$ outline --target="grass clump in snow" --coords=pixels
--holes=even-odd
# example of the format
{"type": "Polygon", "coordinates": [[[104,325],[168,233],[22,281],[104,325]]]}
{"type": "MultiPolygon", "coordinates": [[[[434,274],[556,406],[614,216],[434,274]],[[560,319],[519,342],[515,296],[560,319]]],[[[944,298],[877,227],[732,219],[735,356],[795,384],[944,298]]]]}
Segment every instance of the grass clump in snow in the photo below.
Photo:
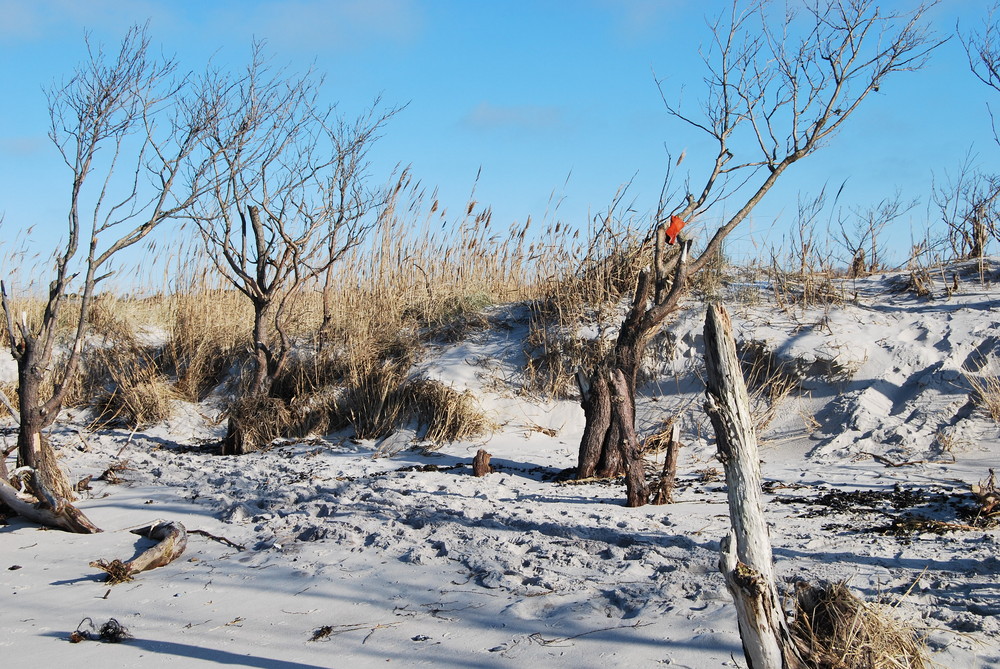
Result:
{"type": "Polygon", "coordinates": [[[484,414],[475,397],[469,390],[458,391],[454,387],[433,379],[413,379],[405,386],[411,407],[419,425],[425,428],[423,439],[437,445],[447,442],[477,438],[492,430],[495,425],[484,414]]]}
{"type": "Polygon", "coordinates": [[[965,374],[973,390],[972,400],[985,411],[994,422],[1000,423],[1000,376],[990,375],[981,375],[965,374]]]}
{"type": "Polygon", "coordinates": [[[817,669],[927,669],[930,665],[924,643],[911,627],[890,615],[886,607],[866,603],[851,592],[844,583],[833,583],[820,586],[799,585],[795,603],[795,614],[791,629],[792,634],[808,666],[817,669]]]}
{"type": "Polygon", "coordinates": [[[141,342],[135,329],[132,313],[133,304],[102,295],[93,305],[88,315],[88,320],[92,334],[81,362],[82,373],[74,382],[71,403],[87,404],[95,411],[95,423],[101,425],[121,424],[130,427],[150,425],[169,418],[176,394],[168,380],[160,371],[157,362],[159,350],[141,342]]]}
{"type": "Polygon", "coordinates": [[[229,405],[226,411],[229,421],[230,433],[226,439],[233,439],[243,445],[244,452],[260,450],[275,440],[286,435],[291,424],[291,413],[286,402],[280,398],[248,395],[235,398],[229,405]]]}

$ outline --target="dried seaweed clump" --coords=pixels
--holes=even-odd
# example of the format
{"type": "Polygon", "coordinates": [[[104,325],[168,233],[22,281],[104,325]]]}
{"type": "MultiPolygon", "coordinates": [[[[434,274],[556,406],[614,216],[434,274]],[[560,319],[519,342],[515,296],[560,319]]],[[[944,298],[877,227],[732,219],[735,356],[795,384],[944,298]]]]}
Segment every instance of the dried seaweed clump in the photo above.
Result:
{"type": "Polygon", "coordinates": [[[119,643],[130,638],[131,635],[126,627],[122,625],[115,619],[111,618],[98,629],[91,618],[87,617],[83,619],[75,631],[70,634],[69,641],[74,644],[82,641],[93,640],[111,643],[119,643]]]}
{"type": "Polygon", "coordinates": [[[108,561],[101,559],[89,563],[91,567],[102,570],[106,573],[106,582],[112,585],[131,581],[133,580],[132,571],[129,565],[123,562],[119,559],[115,559],[108,561]]]}
{"type": "Polygon", "coordinates": [[[923,640],[906,624],[892,617],[884,607],[866,603],[856,596],[842,583],[814,586],[799,583],[795,605],[795,614],[791,631],[808,666],[821,669],[926,669],[930,666],[923,640]]]}

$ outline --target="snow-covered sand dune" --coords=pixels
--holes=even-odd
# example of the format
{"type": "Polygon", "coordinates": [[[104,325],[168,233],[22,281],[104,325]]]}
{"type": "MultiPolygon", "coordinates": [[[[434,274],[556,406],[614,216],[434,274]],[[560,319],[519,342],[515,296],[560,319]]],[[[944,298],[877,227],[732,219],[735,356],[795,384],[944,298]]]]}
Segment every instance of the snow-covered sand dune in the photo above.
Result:
{"type": "MultiPolygon", "coordinates": [[[[709,425],[701,408],[701,331],[705,309],[694,302],[673,322],[667,356],[653,361],[660,375],[641,389],[638,424],[645,431],[674,415],[684,427],[676,504],[625,509],[623,486],[612,483],[571,484],[558,480],[561,470],[574,466],[584,415],[573,401],[544,401],[504,389],[503,379],[516,379],[523,345],[516,306],[497,310],[509,324],[432,351],[419,371],[473,391],[500,429],[480,442],[450,444],[431,454],[407,448],[413,432],[403,432],[388,443],[356,442],[344,435],[323,435],[242,457],[214,456],[211,444],[221,436],[212,405],[178,405],[174,419],[142,431],[85,432],[85,417],[69,411],[50,436],[74,480],[127,460],[122,483],[94,482],[79,505],[104,533],[86,536],[41,529],[14,517],[0,528],[0,652],[11,667],[30,661],[36,666],[199,667],[221,664],[278,668],[406,666],[475,667],[744,666],[734,610],[717,567],[719,542],[729,528],[724,486],[709,425]],[[150,544],[127,531],[159,518],[181,521],[193,534],[181,560],[111,587],[89,561],[130,557],[150,544]],[[66,641],[85,617],[98,625],[115,617],[133,636],[121,644],[66,641]],[[496,472],[481,479],[471,476],[471,459],[479,447],[490,451],[496,472]]],[[[1000,305],[995,264],[982,281],[972,268],[962,273],[958,292],[947,298],[952,273],[939,279],[933,300],[894,290],[904,277],[881,276],[850,283],[848,304],[780,310],[763,291],[758,302],[730,305],[741,343],[797,378],[801,389],[784,399],[762,439],[761,456],[777,575],[784,580],[844,580],[867,599],[884,601],[926,633],[936,661],[945,666],[1000,667],[1000,529],[933,531],[942,527],[921,520],[967,525],[971,486],[1000,466],[1000,429],[971,402],[966,370],[989,372],[1000,353],[1000,305]]]]}

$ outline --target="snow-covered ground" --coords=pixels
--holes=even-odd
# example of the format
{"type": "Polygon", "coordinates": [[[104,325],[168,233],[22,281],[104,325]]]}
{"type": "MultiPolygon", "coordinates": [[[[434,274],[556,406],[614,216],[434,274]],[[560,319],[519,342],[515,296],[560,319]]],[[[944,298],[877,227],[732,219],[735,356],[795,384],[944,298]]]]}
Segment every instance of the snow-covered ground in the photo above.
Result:
{"type": "MultiPolygon", "coordinates": [[[[399,666],[480,667],[744,666],[734,609],[717,567],[719,543],[729,528],[724,484],[701,399],[703,307],[694,303],[674,321],[657,380],[640,389],[638,424],[642,432],[675,415],[684,427],[676,504],[626,509],[621,483],[570,484],[556,479],[575,462],[584,416],[577,402],[535,400],[507,386],[517,375],[525,329],[516,306],[493,313],[508,324],[431,352],[420,372],[472,390],[500,428],[479,442],[450,444],[431,454],[406,448],[413,433],[403,431],[386,443],[356,442],[344,435],[319,436],[243,457],[214,456],[211,444],[222,435],[211,405],[178,404],[175,418],[147,430],[86,432],[84,417],[69,411],[50,436],[73,480],[124,463],[121,484],[94,480],[78,506],[105,532],[83,536],[39,528],[14,517],[0,528],[0,654],[9,666],[196,667],[223,665],[282,668],[399,666]],[[127,531],[159,518],[181,521],[192,533],[181,560],[111,587],[89,561],[129,557],[152,544],[127,531]],[[98,625],[114,617],[133,635],[123,643],[68,643],[69,634],[87,617],[98,625]],[[495,472],[481,479],[471,476],[471,459],[480,447],[492,453],[495,472]]],[[[849,304],[781,311],[762,293],[760,301],[729,306],[741,341],[751,342],[800,376],[801,390],[786,398],[762,438],[761,457],[777,575],[785,581],[844,580],[866,599],[882,601],[926,634],[937,663],[971,669],[1000,666],[1000,530],[896,531],[909,516],[966,525],[970,486],[1000,467],[1000,428],[972,403],[964,369],[976,370],[1000,357],[1000,297],[989,281],[1000,279],[994,264],[983,282],[970,267],[951,298],[944,293],[952,274],[940,277],[932,300],[893,290],[902,277],[884,275],[851,283],[849,304]]]]}

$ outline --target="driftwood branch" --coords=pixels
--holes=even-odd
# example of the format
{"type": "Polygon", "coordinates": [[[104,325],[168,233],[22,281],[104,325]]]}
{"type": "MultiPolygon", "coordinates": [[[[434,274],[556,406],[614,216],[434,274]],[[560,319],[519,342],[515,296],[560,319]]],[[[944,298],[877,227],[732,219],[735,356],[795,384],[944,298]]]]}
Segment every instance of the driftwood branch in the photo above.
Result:
{"type": "Polygon", "coordinates": [[[177,521],[159,520],[148,526],[132,530],[132,533],[156,540],[157,544],[143,552],[130,561],[113,560],[109,562],[101,560],[91,562],[90,566],[103,570],[108,574],[108,582],[113,584],[132,580],[134,574],[164,566],[179,558],[186,548],[188,534],[183,524],[177,521]]]}
{"type": "Polygon", "coordinates": [[[132,573],[136,573],[167,565],[179,557],[186,550],[187,540],[187,532],[183,524],[177,521],[167,521],[159,520],[149,526],[132,530],[132,534],[137,534],[159,542],[127,563],[132,573]]]}
{"type": "Polygon", "coordinates": [[[736,604],[740,633],[747,662],[752,669],[798,669],[803,666],[788,630],[774,580],[772,552],[763,510],[757,439],[748,395],[736,351],[729,317],[722,305],[711,305],[708,310],[705,327],[707,386],[705,407],[715,431],[719,456],[725,468],[732,532],[723,540],[720,568],[736,604]]]}
{"type": "Polygon", "coordinates": [[[0,478],[0,500],[20,516],[28,520],[48,527],[52,527],[71,532],[87,534],[102,532],[88,519],[85,514],[68,501],[55,495],[45,488],[36,472],[32,471],[30,486],[35,494],[17,491],[5,478],[0,478]]]}

